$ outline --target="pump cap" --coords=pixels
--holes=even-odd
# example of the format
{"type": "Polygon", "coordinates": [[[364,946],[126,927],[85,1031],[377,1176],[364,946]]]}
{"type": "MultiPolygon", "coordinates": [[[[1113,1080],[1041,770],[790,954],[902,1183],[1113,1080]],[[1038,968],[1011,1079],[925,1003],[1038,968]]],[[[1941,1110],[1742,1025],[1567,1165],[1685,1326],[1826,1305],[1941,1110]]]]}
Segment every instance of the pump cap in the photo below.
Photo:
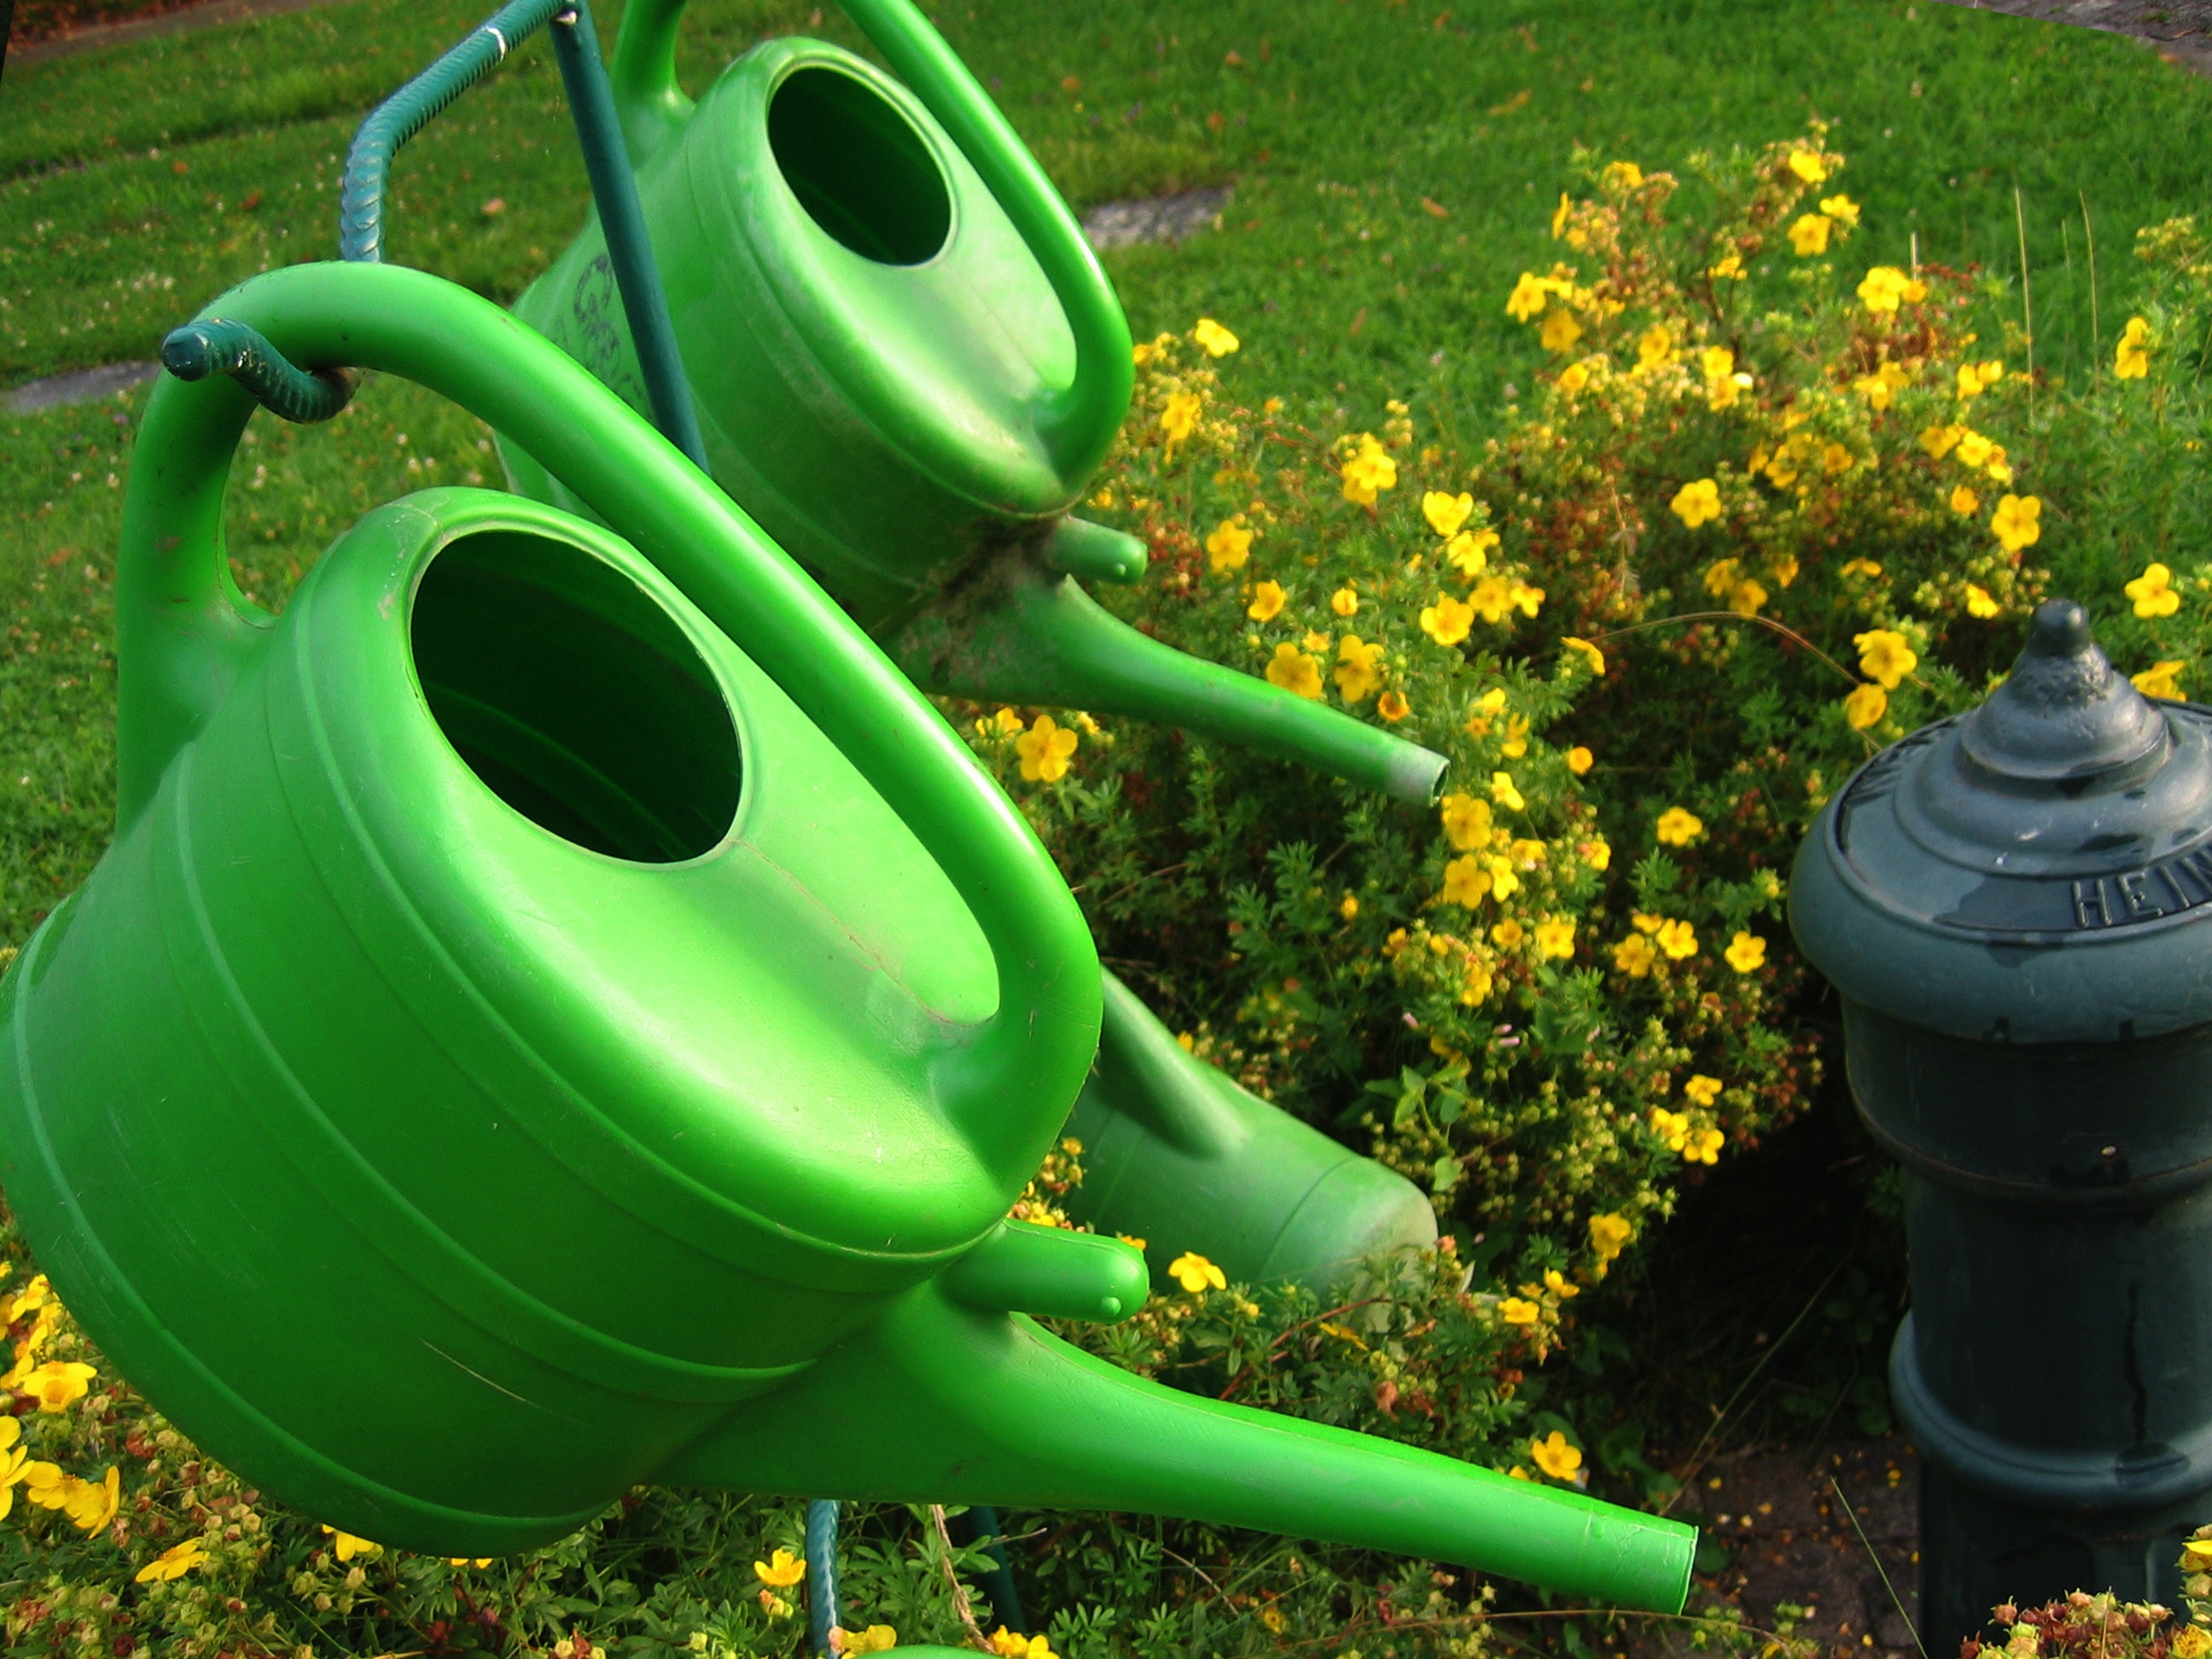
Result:
{"type": "Polygon", "coordinates": [[[2212,1020],[2212,936],[2192,925],[2212,916],[2212,708],[2147,699],[2102,654],[2080,605],[2057,599],[2038,608],[2026,648],[2008,678],[1981,708],[1922,729],[1875,757],[1831,801],[1800,851],[1792,886],[1791,924],[1809,958],[1848,996],[1911,1023],[1968,1037],[2017,1042],[2084,1042],[2145,1036],[2212,1020]]]}

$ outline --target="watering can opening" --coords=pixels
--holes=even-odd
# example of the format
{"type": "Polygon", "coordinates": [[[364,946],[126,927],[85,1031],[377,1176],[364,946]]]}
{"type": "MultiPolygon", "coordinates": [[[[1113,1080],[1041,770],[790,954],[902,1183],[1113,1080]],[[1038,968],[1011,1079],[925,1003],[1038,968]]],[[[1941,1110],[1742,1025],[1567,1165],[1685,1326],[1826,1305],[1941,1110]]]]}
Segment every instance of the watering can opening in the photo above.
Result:
{"type": "Polygon", "coordinates": [[[712,669],[674,617],[636,581],[575,543],[519,528],[465,532],[441,548],[426,567],[413,598],[409,631],[416,675],[435,722],[462,761],[504,803],[544,830],[594,852],[635,863],[672,864],[706,855],[728,837],[736,819],[743,782],[742,748],[734,719],[712,669]]]}
{"type": "Polygon", "coordinates": [[[817,64],[799,67],[776,86],[768,109],[767,130],[771,153],[787,185],[816,225],[847,249],[880,264],[907,266],[923,264],[941,252],[951,232],[951,197],[944,173],[927,143],[902,111],[863,81],[838,69],[817,64]]]}

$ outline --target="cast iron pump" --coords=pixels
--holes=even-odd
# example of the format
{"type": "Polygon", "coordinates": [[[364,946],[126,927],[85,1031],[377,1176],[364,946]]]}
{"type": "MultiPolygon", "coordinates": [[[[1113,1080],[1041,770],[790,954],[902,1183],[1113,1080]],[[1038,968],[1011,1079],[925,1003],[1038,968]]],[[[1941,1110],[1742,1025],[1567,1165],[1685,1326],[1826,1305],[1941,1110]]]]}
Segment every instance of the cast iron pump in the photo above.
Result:
{"type": "Polygon", "coordinates": [[[2014,671],[1984,706],[1916,732],[1868,763],[1827,806],[1800,853],[1790,921],[1802,946],[1841,994],[1852,1094],[1874,1135],[1905,1164],[1912,1306],[1892,1352],[1892,1389],[1922,1455],[1922,1634],[1932,1650],[1978,1629],[1994,1604],[2091,1589],[2173,1602],[2181,1538],[2212,1515],[2212,709],[2143,697],[2098,649],[2080,605],[2057,599],[2041,605],[2014,671]]]}

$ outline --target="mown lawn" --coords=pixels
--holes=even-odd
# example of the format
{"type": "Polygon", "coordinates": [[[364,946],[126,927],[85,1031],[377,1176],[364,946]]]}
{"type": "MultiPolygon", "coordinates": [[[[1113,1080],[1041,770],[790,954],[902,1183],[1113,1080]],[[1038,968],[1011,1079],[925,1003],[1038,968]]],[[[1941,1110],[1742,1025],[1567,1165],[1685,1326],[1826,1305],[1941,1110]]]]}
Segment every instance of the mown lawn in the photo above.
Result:
{"type": "MultiPolygon", "coordinates": [[[[1538,356],[1502,308],[1515,273],[1554,257],[1547,223],[1578,149],[1679,169],[1699,149],[1762,143],[1823,117],[1853,164],[1840,183],[1867,210],[1853,261],[1932,259],[1988,267],[1991,337],[2019,314],[2023,224],[2042,364],[2081,374],[2092,358],[2090,234],[2106,349],[2135,280],[2126,248],[2136,226],[2203,207],[2212,87],[2118,38],[1902,0],[1526,0],[1507,6],[1354,0],[1228,0],[1198,9],[1146,0],[978,0],[938,15],[1074,204],[1233,180],[1237,191],[1218,234],[1108,258],[1139,335],[1216,314],[1243,337],[1235,383],[1368,421],[1385,396],[1414,398],[1428,417],[1478,434],[1538,356]]],[[[0,86],[0,386],[70,368],[153,356],[161,334],[228,284],[267,265],[331,252],[339,161],[365,108],[489,10],[489,0],[370,0],[11,69],[0,86]]],[[[110,560],[137,394],[96,405],[0,420],[0,945],[17,942],[97,855],[109,809],[110,560]]],[[[536,41],[406,150],[398,167],[392,255],[506,298],[551,256],[581,217],[585,193],[550,52],[536,41]]],[[[377,384],[332,428],[300,433],[264,424],[234,479],[234,546],[244,585],[272,601],[355,514],[425,480],[486,476],[480,431],[402,385],[377,384]]],[[[685,40],[685,75],[695,87],[754,38],[804,28],[852,40],[839,15],[781,0],[697,0],[685,40]]]]}

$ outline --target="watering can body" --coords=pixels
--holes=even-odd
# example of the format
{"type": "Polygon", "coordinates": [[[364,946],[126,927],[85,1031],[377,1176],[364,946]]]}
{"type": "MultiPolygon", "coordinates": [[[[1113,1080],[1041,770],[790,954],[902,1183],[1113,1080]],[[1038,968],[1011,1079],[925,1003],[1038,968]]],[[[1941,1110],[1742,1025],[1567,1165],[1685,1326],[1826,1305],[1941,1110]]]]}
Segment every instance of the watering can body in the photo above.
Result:
{"type": "MultiPolygon", "coordinates": [[[[822,41],[786,38],[761,44],[732,64],[638,171],[638,187],[714,477],[869,628],[934,594],[945,574],[994,545],[1040,538],[1076,500],[1111,428],[1079,456],[1058,455],[1039,427],[1038,411],[1075,375],[1076,344],[1051,283],[975,168],[910,91],[862,58],[822,41]]],[[[597,220],[516,302],[516,311],[643,412],[647,399],[597,220]]],[[[517,489],[553,501],[563,493],[527,455],[504,450],[517,489]]]]}
{"type": "Polygon", "coordinates": [[[945,1031],[981,1021],[995,1000],[990,957],[965,907],[902,823],[778,688],[617,537],[514,497],[449,490],[380,508],[331,550],[90,881],[41,931],[9,983],[10,1198],[68,1206],[70,1249],[105,1258],[101,1295],[192,1310],[153,1351],[116,1356],[161,1398],[195,1398],[258,1444],[247,1468],[315,1445],[285,1488],[371,1537],[418,1539],[442,1510],[490,1550],[568,1532],[744,1398],[779,1380],[973,1243],[1004,1211],[1003,1194],[936,1108],[927,1062],[945,1031]],[[233,1299],[292,1310],[296,1342],[357,1363],[264,1373],[283,1385],[243,1396],[219,1382],[254,1370],[265,1329],[232,1318],[233,1299]],[[589,1456],[546,1455],[591,1422],[589,1456]],[[351,1491],[325,1490],[321,1464],[353,1472],[351,1491]],[[175,1209],[146,1205],[146,1189],[192,1194],[175,1209]]]}
{"type": "Polygon", "coordinates": [[[293,363],[402,373],[454,398],[554,464],[620,536],[554,509],[477,491],[433,491],[378,509],[335,546],[278,619],[251,610],[228,583],[220,538],[224,470],[252,404],[229,380],[159,384],[141,427],[118,565],[118,827],[109,853],[0,980],[0,1180],[32,1245],[93,1340],[188,1435],[276,1497],[361,1535],[434,1553],[485,1554],[550,1540],[644,1480],[798,1495],[1137,1509],[1481,1565],[1603,1599],[1678,1610],[1695,1540],[1690,1528],[1366,1437],[1176,1393],[1079,1352],[1024,1316],[1115,1319],[1144,1298],[1142,1258],[1112,1238],[1006,1223],[1004,1212],[1060,1128],[1098,1046],[1100,971],[1079,912],[1018,814],[881,653],[668,445],[559,351],[477,297],[416,271],[354,264],[269,272],[217,303],[293,363]]]}

